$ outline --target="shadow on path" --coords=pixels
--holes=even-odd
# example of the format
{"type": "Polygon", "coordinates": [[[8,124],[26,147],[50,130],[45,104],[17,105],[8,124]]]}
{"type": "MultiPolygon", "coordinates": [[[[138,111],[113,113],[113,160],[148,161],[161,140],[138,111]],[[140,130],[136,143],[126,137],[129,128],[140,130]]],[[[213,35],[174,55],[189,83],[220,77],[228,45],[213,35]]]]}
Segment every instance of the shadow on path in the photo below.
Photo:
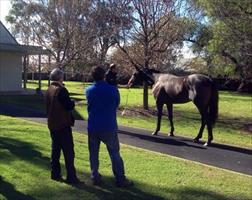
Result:
{"type": "Polygon", "coordinates": [[[158,136],[146,135],[134,133],[122,130],[117,131],[122,134],[134,136],[135,137],[143,140],[147,140],[155,143],[159,143],[171,145],[180,146],[186,146],[195,148],[200,149],[205,149],[207,148],[195,145],[192,144],[192,145],[182,141],[180,141],[174,138],[169,137],[166,138],[158,136]]]}
{"type": "MultiPolygon", "coordinates": [[[[224,150],[236,152],[244,154],[252,155],[252,149],[250,149],[239,147],[233,146],[222,144],[217,143],[213,143],[207,148],[211,147],[209,148],[214,148],[224,150]]],[[[187,142],[192,142],[192,140],[187,139],[183,139],[183,138],[179,140],[187,142]]],[[[202,145],[205,143],[201,141],[198,143],[202,145]]]]}
{"type": "MultiPolygon", "coordinates": [[[[0,115],[5,115],[15,117],[33,118],[47,118],[45,109],[39,109],[29,108],[19,105],[21,106],[6,104],[0,104],[0,115]]],[[[76,120],[84,120],[84,119],[81,115],[77,110],[73,110],[73,113],[76,120]]]]}
{"type": "Polygon", "coordinates": [[[118,133],[119,133],[141,139],[156,143],[172,145],[178,146],[182,146],[193,147],[193,148],[205,150],[210,149],[215,149],[226,150],[232,152],[236,152],[249,155],[252,155],[252,149],[245,148],[227,145],[225,144],[213,143],[209,146],[204,148],[203,144],[206,142],[201,141],[198,143],[194,143],[192,139],[179,136],[169,137],[171,136],[165,136],[165,134],[160,134],[156,136],[151,135],[151,132],[146,130],[146,131],[142,129],[136,129],[135,131],[131,128],[123,127],[123,130],[119,128],[118,133]]]}

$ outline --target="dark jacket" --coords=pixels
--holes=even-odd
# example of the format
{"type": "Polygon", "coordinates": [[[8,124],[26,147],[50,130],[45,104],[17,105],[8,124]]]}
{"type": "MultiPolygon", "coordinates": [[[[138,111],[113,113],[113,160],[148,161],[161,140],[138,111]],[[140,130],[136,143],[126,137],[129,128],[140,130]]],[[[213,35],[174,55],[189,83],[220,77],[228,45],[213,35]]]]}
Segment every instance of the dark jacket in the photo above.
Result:
{"type": "Polygon", "coordinates": [[[116,86],[117,84],[117,76],[116,78],[117,74],[117,73],[111,71],[113,70],[109,69],[106,73],[105,76],[105,80],[111,85],[112,85],[116,86]]]}
{"type": "Polygon", "coordinates": [[[61,83],[57,82],[52,82],[45,94],[47,112],[48,122],[48,128],[51,130],[58,130],[62,129],[66,127],[69,127],[73,125],[74,121],[71,111],[74,107],[75,106],[74,102],[70,99],[69,94],[66,88],[61,83]]]}

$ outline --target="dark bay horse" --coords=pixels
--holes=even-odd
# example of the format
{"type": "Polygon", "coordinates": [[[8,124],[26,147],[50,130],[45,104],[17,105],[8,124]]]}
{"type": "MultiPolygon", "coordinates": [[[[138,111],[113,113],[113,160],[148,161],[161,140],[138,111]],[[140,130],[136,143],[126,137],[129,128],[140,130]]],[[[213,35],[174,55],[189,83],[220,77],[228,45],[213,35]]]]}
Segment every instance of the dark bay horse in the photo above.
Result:
{"type": "Polygon", "coordinates": [[[127,84],[130,86],[136,82],[136,80],[146,81],[148,84],[153,86],[152,92],[156,101],[156,105],[158,113],[156,130],[152,133],[156,136],[160,129],[163,107],[166,103],[171,128],[170,132],[170,136],[174,136],[173,113],[173,104],[186,103],[192,101],[196,106],[201,116],[201,126],[198,135],[194,138],[193,142],[199,142],[200,138],[202,138],[203,131],[206,124],[208,131],[208,139],[204,145],[205,146],[209,145],[213,139],[212,129],[218,117],[218,92],[216,87],[213,81],[207,76],[199,74],[194,74],[186,76],[177,76],[170,74],[157,73],[157,70],[147,69],[142,70],[136,67],[137,71],[132,76],[127,84]]]}

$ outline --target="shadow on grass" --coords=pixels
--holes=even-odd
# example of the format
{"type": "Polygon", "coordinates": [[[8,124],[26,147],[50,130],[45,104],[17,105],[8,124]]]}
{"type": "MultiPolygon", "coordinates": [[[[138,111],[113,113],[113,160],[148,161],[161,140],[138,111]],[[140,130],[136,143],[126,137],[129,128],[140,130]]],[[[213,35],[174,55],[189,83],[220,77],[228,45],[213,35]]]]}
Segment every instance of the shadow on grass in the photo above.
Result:
{"type": "Polygon", "coordinates": [[[32,197],[32,196],[24,194],[16,190],[14,186],[10,183],[6,181],[0,176],[0,194],[4,196],[7,200],[34,200],[36,199],[32,197]]]}
{"type": "MultiPolygon", "coordinates": [[[[109,177],[103,176],[104,184],[100,187],[94,187],[91,183],[82,185],[78,187],[73,185],[75,191],[70,191],[58,189],[59,187],[53,188],[53,193],[54,194],[50,193],[51,197],[57,199],[57,196],[61,196],[64,192],[69,199],[76,199],[80,192],[84,192],[91,196],[92,195],[96,196],[99,199],[137,199],[141,200],[150,199],[164,199],[156,195],[152,194],[147,191],[143,191],[135,187],[133,187],[127,190],[115,187],[113,177],[109,177]]],[[[22,141],[15,139],[4,137],[0,137],[0,150],[3,150],[0,155],[0,159],[5,162],[9,162],[17,160],[23,160],[30,163],[34,164],[38,167],[43,168],[49,172],[49,168],[48,166],[50,162],[49,158],[42,156],[41,152],[35,149],[35,146],[27,142],[22,141]]],[[[1,176],[0,179],[0,192],[6,199],[11,200],[32,200],[37,198],[35,196],[26,195],[16,190],[15,189],[14,185],[5,181],[1,176]]],[[[41,190],[35,192],[31,190],[32,194],[39,194],[44,193],[48,197],[46,193],[47,190],[51,190],[50,186],[41,186],[41,190]]],[[[88,174],[84,174],[84,179],[83,176],[83,172],[78,171],[78,172],[86,182],[90,180],[88,174]]],[[[65,170],[65,165],[61,164],[64,172],[65,170]]],[[[47,178],[49,183],[51,180],[49,176],[44,178],[47,178]]],[[[63,182],[58,184],[64,184],[63,182]]],[[[32,171],[29,172],[32,174],[32,171]]]]}
{"type": "Polygon", "coordinates": [[[207,200],[227,200],[231,199],[221,194],[219,194],[216,192],[206,190],[198,188],[188,187],[182,187],[180,188],[172,189],[168,189],[168,192],[172,194],[174,196],[176,196],[176,199],[187,200],[185,199],[196,200],[202,199],[207,200]]]}
{"type": "Polygon", "coordinates": [[[15,139],[4,137],[0,137],[0,150],[2,151],[0,155],[0,159],[5,161],[3,162],[10,162],[16,159],[24,160],[32,163],[40,167],[42,167],[48,169],[48,164],[50,163],[50,159],[48,157],[44,157],[41,153],[42,152],[37,151],[35,146],[29,143],[15,139]]]}
{"type": "MultiPolygon", "coordinates": [[[[83,184],[79,186],[73,186],[75,189],[87,192],[91,194],[97,198],[97,199],[106,200],[119,200],[117,199],[124,200],[135,200],[133,199],[140,200],[161,200],[165,198],[160,195],[161,194],[156,194],[147,189],[147,188],[151,188],[152,186],[142,183],[134,181],[134,186],[127,188],[119,188],[115,186],[115,182],[114,177],[108,176],[102,176],[102,184],[99,186],[93,186],[90,181],[88,182],[87,183],[88,179],[86,179],[87,184],[83,184]]],[[[85,177],[89,177],[89,175],[85,173],[85,177]]]]}
{"type": "MultiPolygon", "coordinates": [[[[72,186],[77,190],[76,193],[81,192],[87,192],[88,194],[96,199],[103,200],[119,200],[117,199],[124,200],[161,200],[168,199],[166,200],[172,199],[183,200],[187,199],[194,200],[198,200],[202,199],[207,200],[226,200],[231,199],[223,195],[216,192],[210,191],[204,189],[191,187],[184,187],[182,186],[177,188],[161,187],[154,185],[147,184],[140,181],[134,181],[135,186],[127,188],[117,188],[114,184],[114,177],[102,176],[103,183],[99,186],[94,186],[88,182],[87,184],[83,184],[79,186],[72,186]]],[[[58,190],[57,193],[61,193],[65,191],[58,190]]],[[[85,174],[85,178],[89,175],[85,174]]],[[[74,199],[74,195],[72,198],[74,199]]]]}
{"type": "MultiPolygon", "coordinates": [[[[80,186],[73,186],[70,190],[64,187],[46,185],[42,185],[38,191],[30,190],[34,195],[28,194],[24,194],[16,190],[13,184],[6,181],[0,176],[0,194],[9,200],[31,200],[36,199],[36,195],[39,195],[43,193],[44,199],[51,198],[56,199],[64,194],[66,195],[66,199],[79,199],[80,195],[84,194],[91,199],[95,198],[101,200],[136,200],[150,200],[173,199],[190,199],[225,200],[229,199],[220,194],[210,191],[192,187],[186,188],[185,187],[177,188],[161,187],[142,182],[141,180],[134,180],[135,186],[125,189],[115,187],[114,181],[114,177],[110,176],[103,176],[102,178],[103,182],[101,186],[92,186],[89,175],[78,170],[81,180],[83,180],[87,183],[80,186]],[[47,193],[48,191],[53,191],[47,193]]],[[[37,147],[30,143],[16,139],[4,137],[0,137],[0,150],[3,150],[0,155],[0,159],[6,162],[18,159],[23,160],[49,171],[48,166],[50,162],[49,158],[42,156],[41,152],[35,149],[37,147]]],[[[44,178],[50,182],[49,176],[44,178]]],[[[66,168],[63,164],[61,168],[66,168]]],[[[65,183],[57,183],[61,185],[65,183]]],[[[32,171],[30,171],[31,175],[32,171]]]]}

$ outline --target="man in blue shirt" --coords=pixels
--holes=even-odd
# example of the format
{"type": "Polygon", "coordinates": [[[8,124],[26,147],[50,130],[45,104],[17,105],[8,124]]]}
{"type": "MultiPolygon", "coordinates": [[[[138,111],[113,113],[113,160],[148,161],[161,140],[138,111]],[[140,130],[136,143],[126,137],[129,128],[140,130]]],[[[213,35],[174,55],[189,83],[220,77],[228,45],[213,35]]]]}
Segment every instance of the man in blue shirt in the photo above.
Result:
{"type": "Polygon", "coordinates": [[[94,80],[94,84],[90,86],[86,89],[86,94],[88,106],[88,140],[90,158],[91,176],[94,185],[99,185],[101,182],[101,176],[98,171],[99,167],[99,149],[101,141],[106,145],[112,164],[112,168],[116,181],[117,186],[122,187],[128,187],[134,184],[125,177],[124,164],[119,151],[120,147],[117,132],[117,125],[116,112],[120,102],[120,95],[118,89],[114,86],[110,85],[104,81],[105,71],[102,66],[97,66],[92,68],[92,75],[94,80]]]}

